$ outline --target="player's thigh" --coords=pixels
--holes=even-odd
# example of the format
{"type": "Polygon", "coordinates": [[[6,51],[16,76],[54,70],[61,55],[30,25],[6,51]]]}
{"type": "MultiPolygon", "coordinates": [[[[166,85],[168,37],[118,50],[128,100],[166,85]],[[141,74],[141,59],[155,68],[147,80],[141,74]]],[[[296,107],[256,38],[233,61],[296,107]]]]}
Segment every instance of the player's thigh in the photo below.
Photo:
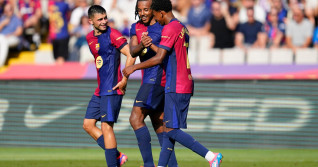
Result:
{"type": "Polygon", "coordinates": [[[102,97],[98,96],[93,95],[91,98],[91,99],[88,104],[85,116],[85,119],[91,119],[100,120],[101,113],[100,112],[101,98],[102,97]]]}
{"type": "Polygon", "coordinates": [[[138,92],[135,100],[134,105],[135,106],[148,109],[149,110],[161,110],[163,109],[164,99],[164,87],[163,87],[159,85],[151,84],[149,84],[145,83],[147,84],[142,84],[138,92]]]}
{"type": "Polygon", "coordinates": [[[188,111],[191,95],[191,94],[168,93],[167,93],[165,95],[164,120],[164,122],[166,127],[169,128],[187,128],[187,122],[186,122],[188,111]]]}
{"type": "Polygon", "coordinates": [[[101,96],[101,102],[100,106],[101,116],[101,122],[117,122],[117,121],[119,114],[122,101],[123,96],[121,95],[109,95],[105,96],[101,96]]]}
{"type": "Polygon", "coordinates": [[[131,124],[133,122],[143,122],[144,120],[147,116],[149,112],[149,110],[145,108],[136,106],[134,106],[131,112],[130,119],[131,124]]]}
{"type": "Polygon", "coordinates": [[[163,128],[163,120],[164,114],[163,110],[161,111],[152,111],[151,114],[149,114],[152,124],[153,127],[156,133],[162,133],[164,129],[163,128]]]}

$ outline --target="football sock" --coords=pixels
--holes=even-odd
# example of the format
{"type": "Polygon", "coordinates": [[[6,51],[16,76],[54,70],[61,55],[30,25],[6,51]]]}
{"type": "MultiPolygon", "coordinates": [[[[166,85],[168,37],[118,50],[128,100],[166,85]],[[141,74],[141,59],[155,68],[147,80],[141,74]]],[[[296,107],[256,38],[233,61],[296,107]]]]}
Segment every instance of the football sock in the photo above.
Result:
{"type": "MultiPolygon", "coordinates": [[[[176,167],[178,166],[176,158],[175,153],[176,152],[172,151],[168,164],[168,167],[176,167]]],[[[161,147],[162,147],[163,137],[164,133],[167,133],[165,132],[161,133],[157,133],[158,139],[161,147]]]]}
{"type": "Polygon", "coordinates": [[[105,147],[104,138],[102,134],[96,141],[99,146],[104,150],[105,150],[105,147]]]}
{"type": "Polygon", "coordinates": [[[205,156],[205,159],[208,161],[212,161],[215,156],[213,153],[214,152],[209,151],[208,152],[205,156]]]}
{"type": "Polygon", "coordinates": [[[152,153],[151,144],[151,137],[148,129],[147,126],[143,126],[143,127],[136,130],[135,129],[135,134],[137,139],[139,148],[143,159],[144,165],[144,167],[153,167],[154,165],[152,153]]]}
{"type": "Polygon", "coordinates": [[[113,148],[111,149],[105,149],[105,153],[106,161],[108,167],[117,167],[117,148],[113,148]]]}
{"type": "MultiPolygon", "coordinates": [[[[104,138],[102,134],[96,141],[99,146],[104,150],[105,150],[105,147],[104,138]]],[[[120,153],[117,149],[117,158],[120,154],[120,153]]]]}
{"type": "Polygon", "coordinates": [[[161,166],[167,166],[168,162],[169,162],[169,158],[170,158],[173,151],[174,150],[175,140],[172,139],[167,136],[166,133],[164,133],[163,138],[163,143],[159,158],[158,167],[161,166]]]}
{"type": "Polygon", "coordinates": [[[175,129],[167,133],[168,136],[181,144],[186,147],[190,149],[194,152],[198,154],[203,157],[209,152],[209,150],[198,142],[190,135],[186,133],[179,129],[175,129]]]}

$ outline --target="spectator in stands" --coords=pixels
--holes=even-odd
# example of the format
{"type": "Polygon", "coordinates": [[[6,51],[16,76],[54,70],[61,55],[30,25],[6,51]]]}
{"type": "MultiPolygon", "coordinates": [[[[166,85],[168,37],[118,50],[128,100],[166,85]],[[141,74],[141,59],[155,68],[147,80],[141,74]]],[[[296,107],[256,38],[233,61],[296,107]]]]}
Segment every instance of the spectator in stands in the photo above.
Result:
{"type": "Polygon", "coordinates": [[[314,32],[313,39],[313,44],[316,49],[318,49],[318,26],[317,26],[314,32]]]}
{"type": "Polygon", "coordinates": [[[278,14],[278,18],[279,22],[285,22],[287,17],[287,9],[284,8],[282,0],[270,0],[272,1],[271,5],[272,3],[271,9],[274,8],[277,10],[278,14]]]}
{"type": "Polygon", "coordinates": [[[254,8],[252,7],[250,8],[248,8],[246,12],[247,12],[248,20],[246,23],[242,24],[239,25],[238,32],[236,33],[235,40],[235,44],[236,46],[241,48],[244,49],[251,47],[256,48],[265,48],[266,44],[266,34],[262,23],[254,19],[254,8]]]}
{"type": "MultiPolygon", "coordinates": [[[[70,52],[70,57],[69,61],[80,61],[80,58],[86,55],[82,55],[80,51],[83,46],[88,46],[86,39],[86,35],[91,31],[92,31],[92,28],[88,21],[89,20],[88,16],[84,15],[81,17],[80,24],[80,25],[75,28],[71,34],[71,35],[76,37],[76,40],[73,46],[71,46],[73,49],[71,53],[70,52]]],[[[91,54],[87,55],[90,56],[91,56],[91,54]]]]}
{"type": "Polygon", "coordinates": [[[192,5],[188,13],[187,22],[187,27],[191,36],[200,36],[208,34],[209,28],[209,20],[211,16],[211,14],[209,10],[205,5],[204,1],[202,0],[191,0],[191,3],[192,5]]]}
{"type": "Polygon", "coordinates": [[[214,1],[211,6],[212,14],[212,16],[210,20],[210,27],[211,39],[212,39],[211,43],[211,47],[218,48],[230,48],[234,47],[234,34],[236,27],[238,23],[238,14],[236,8],[233,7],[229,5],[228,0],[225,0],[228,2],[222,1],[214,1]]]}
{"type": "Polygon", "coordinates": [[[313,26],[310,21],[306,18],[304,18],[304,11],[302,10],[298,7],[294,7],[293,10],[293,20],[288,21],[288,23],[286,29],[286,41],[287,47],[293,49],[294,51],[298,48],[306,48],[310,46],[312,40],[313,30],[313,26]]]}
{"type": "Polygon", "coordinates": [[[285,24],[283,21],[279,19],[279,13],[277,8],[272,8],[267,17],[268,19],[265,25],[265,32],[267,33],[268,41],[267,46],[270,48],[279,48],[283,40],[285,32],[285,24]]]}
{"type": "Polygon", "coordinates": [[[41,4],[40,0],[19,0],[18,6],[19,10],[19,14],[22,19],[23,23],[23,35],[25,40],[24,41],[24,47],[30,50],[35,50],[40,44],[41,43],[40,38],[40,20],[42,16],[41,4]]]}
{"type": "Polygon", "coordinates": [[[21,35],[22,35],[23,30],[22,25],[22,21],[14,14],[14,10],[12,5],[9,3],[7,3],[4,8],[4,12],[3,14],[0,18],[0,67],[3,66],[7,58],[8,54],[8,49],[10,48],[17,47],[19,44],[21,35]]]}
{"type": "Polygon", "coordinates": [[[254,13],[254,17],[258,22],[265,23],[266,18],[266,14],[262,7],[261,7],[254,2],[257,0],[241,0],[241,3],[242,5],[239,12],[239,20],[241,24],[244,23],[246,23],[248,21],[247,10],[249,8],[253,8],[255,12],[254,13]]]}
{"type": "Polygon", "coordinates": [[[48,6],[49,4],[48,10],[49,8],[49,35],[53,45],[53,55],[55,59],[57,64],[62,64],[68,59],[69,53],[69,49],[68,45],[69,41],[68,22],[69,10],[68,4],[62,0],[50,0],[48,6]]]}
{"type": "Polygon", "coordinates": [[[305,9],[306,15],[312,23],[313,25],[318,26],[318,0],[306,0],[306,4],[305,9]]]}
{"type": "Polygon", "coordinates": [[[89,6],[88,5],[87,0],[78,0],[78,7],[77,7],[73,10],[71,14],[70,20],[71,32],[74,28],[75,29],[79,26],[80,26],[81,19],[83,15],[87,15],[88,10],[89,6]]]}
{"type": "Polygon", "coordinates": [[[270,11],[271,7],[272,0],[258,0],[257,3],[258,7],[259,6],[267,13],[270,11]]]}
{"type": "Polygon", "coordinates": [[[173,13],[177,19],[184,23],[187,23],[187,19],[188,13],[191,7],[191,1],[189,0],[172,0],[173,13]]]}
{"type": "Polygon", "coordinates": [[[190,44],[189,48],[193,55],[193,57],[197,57],[200,54],[205,54],[204,52],[210,48],[210,44],[208,43],[212,40],[208,37],[209,33],[209,21],[211,17],[211,13],[209,9],[205,6],[205,1],[203,0],[191,0],[191,7],[188,13],[187,18],[187,27],[189,31],[189,35],[191,36],[190,44]]]}
{"type": "Polygon", "coordinates": [[[119,31],[121,32],[124,37],[129,38],[130,27],[131,25],[130,26],[128,18],[125,18],[123,22],[123,26],[121,27],[119,27],[119,31]]]}

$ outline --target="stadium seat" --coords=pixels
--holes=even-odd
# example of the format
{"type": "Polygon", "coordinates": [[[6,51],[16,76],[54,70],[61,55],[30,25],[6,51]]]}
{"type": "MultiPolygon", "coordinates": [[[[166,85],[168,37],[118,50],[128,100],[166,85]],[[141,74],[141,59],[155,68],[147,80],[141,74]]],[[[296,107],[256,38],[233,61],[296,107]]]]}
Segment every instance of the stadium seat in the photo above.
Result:
{"type": "Polygon", "coordinates": [[[223,57],[222,62],[222,64],[225,65],[244,65],[245,63],[245,54],[244,50],[238,48],[234,48],[232,49],[225,49],[223,50],[222,59],[223,57]]]}
{"type": "Polygon", "coordinates": [[[42,43],[37,51],[35,51],[35,64],[54,64],[55,62],[55,61],[52,50],[52,45],[48,43],[42,43]]]}
{"type": "Polygon", "coordinates": [[[293,64],[293,53],[291,49],[288,49],[283,48],[279,49],[274,49],[270,51],[270,64],[275,65],[282,65],[286,64],[285,65],[289,64],[289,65],[293,64]]]}
{"type": "Polygon", "coordinates": [[[208,49],[210,50],[206,50],[205,53],[203,53],[201,52],[199,56],[199,65],[216,65],[221,64],[221,56],[220,52],[221,53],[220,49],[208,49]]]}
{"type": "Polygon", "coordinates": [[[268,49],[254,49],[250,48],[252,49],[248,49],[247,54],[247,64],[250,65],[260,65],[260,64],[264,65],[269,64],[269,53],[268,49]]]}
{"type": "Polygon", "coordinates": [[[305,48],[307,49],[300,49],[296,50],[295,57],[295,64],[318,64],[318,50],[309,48],[305,48]]]}

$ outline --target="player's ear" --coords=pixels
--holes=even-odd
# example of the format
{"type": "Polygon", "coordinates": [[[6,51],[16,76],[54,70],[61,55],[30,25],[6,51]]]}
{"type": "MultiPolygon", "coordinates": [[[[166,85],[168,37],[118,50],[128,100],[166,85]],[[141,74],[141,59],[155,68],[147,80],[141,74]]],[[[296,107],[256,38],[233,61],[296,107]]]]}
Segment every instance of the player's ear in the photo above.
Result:
{"type": "Polygon", "coordinates": [[[160,11],[161,17],[162,19],[164,16],[165,12],[164,11],[160,11]]]}
{"type": "Polygon", "coordinates": [[[88,19],[89,24],[93,25],[93,22],[91,18],[88,19]]]}

